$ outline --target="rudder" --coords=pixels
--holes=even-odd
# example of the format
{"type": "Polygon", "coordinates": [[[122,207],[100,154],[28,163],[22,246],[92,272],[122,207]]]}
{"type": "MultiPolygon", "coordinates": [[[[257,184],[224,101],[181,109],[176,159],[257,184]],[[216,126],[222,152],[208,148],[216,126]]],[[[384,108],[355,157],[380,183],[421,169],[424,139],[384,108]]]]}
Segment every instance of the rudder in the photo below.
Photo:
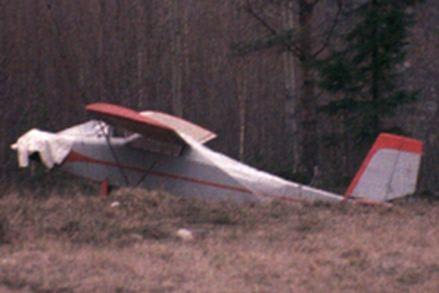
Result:
{"type": "Polygon", "coordinates": [[[356,175],[349,186],[345,194],[346,197],[357,197],[381,201],[384,201],[405,196],[414,192],[416,188],[417,181],[423,149],[423,145],[421,141],[397,135],[382,133],[378,137],[362,164],[356,175]]]}

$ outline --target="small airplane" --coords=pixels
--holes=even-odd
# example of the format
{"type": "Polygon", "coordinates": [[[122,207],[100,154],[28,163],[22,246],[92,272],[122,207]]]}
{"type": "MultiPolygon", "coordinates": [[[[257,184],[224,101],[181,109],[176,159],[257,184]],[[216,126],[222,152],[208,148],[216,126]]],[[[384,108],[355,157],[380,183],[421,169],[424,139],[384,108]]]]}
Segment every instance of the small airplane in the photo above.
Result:
{"type": "Polygon", "coordinates": [[[90,113],[97,119],[54,133],[33,129],[22,136],[10,147],[17,151],[19,166],[28,167],[30,158],[42,162],[48,169],[55,167],[67,172],[96,181],[101,183],[101,193],[107,194],[110,186],[129,186],[163,190],[178,196],[196,196],[209,199],[244,201],[260,201],[266,199],[276,199],[288,201],[316,200],[334,202],[382,202],[405,196],[415,192],[423,148],[422,142],[414,139],[396,135],[383,133],[379,135],[344,195],[340,195],[289,181],[268,173],[258,170],[208,148],[203,144],[215,138],[216,134],[181,118],[155,111],[138,112],[121,106],[105,103],[94,103],[86,106],[86,111],[90,113]]]}

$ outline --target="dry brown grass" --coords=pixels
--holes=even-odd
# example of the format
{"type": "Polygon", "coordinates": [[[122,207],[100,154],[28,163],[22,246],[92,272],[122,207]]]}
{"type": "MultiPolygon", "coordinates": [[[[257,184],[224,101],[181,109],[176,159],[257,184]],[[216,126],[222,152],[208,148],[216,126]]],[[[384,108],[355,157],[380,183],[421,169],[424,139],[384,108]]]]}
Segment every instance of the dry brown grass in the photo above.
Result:
{"type": "Polygon", "coordinates": [[[259,205],[235,205],[231,203],[208,203],[196,200],[180,199],[155,192],[148,193],[140,190],[122,190],[106,199],[79,194],[38,196],[10,193],[0,196],[0,291],[63,292],[247,292],[251,291],[274,292],[301,292],[344,291],[397,292],[402,291],[439,292],[439,202],[416,199],[397,203],[391,208],[344,205],[270,203],[259,205]],[[196,241],[181,242],[174,234],[182,226],[195,231],[196,241]],[[120,206],[111,208],[113,201],[120,201],[120,206]]]}

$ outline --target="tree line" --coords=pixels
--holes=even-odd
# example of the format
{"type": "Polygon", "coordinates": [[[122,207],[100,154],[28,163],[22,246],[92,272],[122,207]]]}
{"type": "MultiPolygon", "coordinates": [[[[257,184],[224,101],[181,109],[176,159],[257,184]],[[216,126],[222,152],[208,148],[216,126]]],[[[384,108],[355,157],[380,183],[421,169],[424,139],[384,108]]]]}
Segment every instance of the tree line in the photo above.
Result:
{"type": "MultiPolygon", "coordinates": [[[[156,109],[172,113],[200,124],[218,133],[220,137],[210,146],[258,167],[295,179],[331,188],[342,186],[355,171],[376,133],[383,130],[411,135],[427,141],[427,153],[433,162],[438,162],[437,139],[431,127],[436,109],[434,97],[429,97],[422,90],[422,82],[404,82],[411,69],[406,62],[416,54],[416,45],[410,41],[422,35],[423,27],[415,23],[417,13],[435,2],[380,0],[349,1],[335,0],[252,0],[218,1],[133,0],[49,1],[1,0],[0,99],[3,106],[0,153],[2,175],[13,174],[16,160],[8,147],[19,135],[31,127],[58,130],[87,118],[83,110],[85,104],[96,101],[107,101],[138,109],[156,109]],[[410,109],[424,109],[427,104],[434,110],[423,110],[423,122],[415,127],[410,124],[414,115],[410,109]]],[[[437,176],[423,172],[424,188],[437,190],[437,176]]]]}

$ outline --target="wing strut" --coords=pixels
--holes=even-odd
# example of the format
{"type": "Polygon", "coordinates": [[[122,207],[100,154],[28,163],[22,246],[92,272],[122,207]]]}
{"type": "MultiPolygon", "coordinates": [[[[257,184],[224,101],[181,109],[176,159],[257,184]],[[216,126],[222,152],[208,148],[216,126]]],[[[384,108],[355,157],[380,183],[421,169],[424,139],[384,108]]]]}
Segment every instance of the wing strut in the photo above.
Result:
{"type": "MultiPolygon", "coordinates": [[[[106,143],[110,150],[111,154],[117,165],[120,173],[124,179],[125,182],[127,186],[130,186],[129,178],[125,172],[123,168],[120,167],[121,165],[119,158],[118,158],[114,149],[112,146],[109,134],[105,130],[103,123],[99,123],[100,129],[106,140],[106,143]]],[[[143,182],[150,172],[156,165],[158,161],[158,159],[151,164],[151,165],[144,173],[137,183],[133,185],[133,188],[137,187],[143,182]]]]}
{"type": "Polygon", "coordinates": [[[158,159],[154,161],[148,169],[144,171],[144,173],[137,183],[133,186],[134,188],[139,186],[145,179],[153,168],[155,167],[158,161],[158,159]]]}
{"type": "Polygon", "coordinates": [[[121,166],[120,160],[119,159],[116,154],[116,153],[111,144],[109,133],[105,131],[105,126],[102,124],[104,123],[99,123],[100,129],[105,138],[107,146],[109,147],[111,154],[113,158],[117,164],[118,169],[124,180],[127,186],[129,186],[130,183],[127,175],[121,166]]]}

